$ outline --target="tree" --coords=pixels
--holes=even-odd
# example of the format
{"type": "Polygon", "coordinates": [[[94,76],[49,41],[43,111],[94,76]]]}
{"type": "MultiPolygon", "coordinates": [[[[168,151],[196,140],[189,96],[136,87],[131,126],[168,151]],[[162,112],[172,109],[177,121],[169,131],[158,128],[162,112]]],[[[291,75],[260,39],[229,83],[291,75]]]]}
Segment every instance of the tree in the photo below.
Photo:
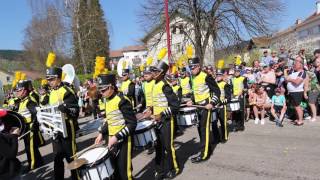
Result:
{"type": "Polygon", "coordinates": [[[102,9],[98,0],[79,0],[76,9],[75,14],[73,18],[73,35],[74,55],[74,59],[80,60],[80,67],[83,67],[83,71],[85,74],[89,72],[89,69],[93,69],[94,62],[95,56],[103,56],[108,58],[109,54],[109,36],[106,23],[104,19],[104,14],[102,9]]]}
{"type": "MultiPolygon", "coordinates": [[[[181,13],[185,19],[187,24],[183,33],[191,42],[195,48],[195,53],[201,60],[203,62],[206,51],[209,45],[219,48],[225,47],[236,44],[243,40],[243,37],[252,36],[257,36],[269,34],[272,30],[272,24],[279,15],[284,6],[281,0],[171,0],[169,3],[169,10],[171,15],[177,12],[181,13]]],[[[153,27],[161,22],[163,22],[164,0],[146,0],[146,2],[142,4],[140,17],[143,27],[153,27]]],[[[162,32],[165,28],[163,25],[162,32]]]]}

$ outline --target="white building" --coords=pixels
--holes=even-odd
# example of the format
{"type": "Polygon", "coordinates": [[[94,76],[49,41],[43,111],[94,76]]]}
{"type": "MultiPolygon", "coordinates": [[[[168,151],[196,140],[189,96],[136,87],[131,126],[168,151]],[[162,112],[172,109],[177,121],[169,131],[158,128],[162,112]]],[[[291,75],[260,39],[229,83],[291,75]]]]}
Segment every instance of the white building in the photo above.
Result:
{"type": "MultiPolygon", "coordinates": [[[[193,45],[190,40],[184,32],[194,32],[190,30],[192,27],[191,23],[188,23],[186,19],[180,13],[176,13],[170,17],[171,42],[171,46],[172,58],[175,60],[185,52],[185,48],[189,45],[193,45]]],[[[148,55],[156,59],[158,54],[162,48],[167,47],[167,34],[165,30],[165,22],[162,22],[157,26],[153,28],[150,32],[146,34],[142,41],[146,46],[148,51],[148,55]]],[[[204,59],[204,64],[206,65],[210,64],[214,64],[214,51],[213,42],[210,38],[206,51],[204,59]]],[[[190,38],[194,40],[194,34],[189,34],[190,38]]]]}
{"type": "Polygon", "coordinates": [[[110,60],[109,61],[109,65],[111,68],[116,66],[120,59],[123,58],[127,59],[131,61],[132,61],[134,66],[138,66],[143,62],[144,62],[147,56],[147,50],[145,46],[141,45],[137,45],[133,46],[128,46],[118,50],[110,51],[110,57],[109,55],[110,60]]]}

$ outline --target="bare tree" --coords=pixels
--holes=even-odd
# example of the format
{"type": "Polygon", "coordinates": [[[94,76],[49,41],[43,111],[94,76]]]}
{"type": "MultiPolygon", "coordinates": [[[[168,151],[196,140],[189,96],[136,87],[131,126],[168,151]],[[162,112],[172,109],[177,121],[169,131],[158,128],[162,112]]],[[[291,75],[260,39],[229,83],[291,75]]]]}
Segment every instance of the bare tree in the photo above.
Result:
{"type": "MultiPolygon", "coordinates": [[[[281,0],[169,0],[169,11],[171,15],[177,13],[181,14],[187,24],[183,32],[185,35],[195,48],[195,53],[201,60],[203,62],[206,51],[209,45],[219,48],[236,44],[243,40],[243,37],[265,35],[271,32],[273,28],[273,24],[283,9],[284,5],[281,0]]],[[[141,5],[141,12],[139,15],[143,27],[153,27],[164,21],[164,0],[146,0],[146,2],[141,5]]],[[[159,30],[164,32],[165,26],[159,30]]]]}

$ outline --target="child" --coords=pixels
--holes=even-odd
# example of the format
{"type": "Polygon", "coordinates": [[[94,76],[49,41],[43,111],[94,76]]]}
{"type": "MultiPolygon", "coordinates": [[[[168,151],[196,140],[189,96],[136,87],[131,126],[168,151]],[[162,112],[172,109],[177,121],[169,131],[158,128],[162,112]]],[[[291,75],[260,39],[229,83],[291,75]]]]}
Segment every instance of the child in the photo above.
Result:
{"type": "Polygon", "coordinates": [[[281,95],[281,90],[280,88],[276,88],[275,93],[276,94],[272,96],[272,103],[271,112],[273,116],[275,119],[276,125],[280,127],[283,127],[282,123],[284,115],[286,111],[286,100],[284,95],[281,95]],[[280,114],[280,116],[279,118],[277,114],[280,114]]]}

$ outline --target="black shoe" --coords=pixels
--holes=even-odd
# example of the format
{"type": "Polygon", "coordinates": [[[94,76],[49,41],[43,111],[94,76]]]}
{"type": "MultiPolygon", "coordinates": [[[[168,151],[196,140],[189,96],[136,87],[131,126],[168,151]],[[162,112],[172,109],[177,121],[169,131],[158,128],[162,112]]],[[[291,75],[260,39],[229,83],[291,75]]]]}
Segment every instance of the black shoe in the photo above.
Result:
{"type": "Polygon", "coordinates": [[[147,154],[150,155],[154,153],[155,149],[156,148],[152,147],[147,150],[147,154]]]}
{"type": "Polygon", "coordinates": [[[192,158],[191,157],[191,162],[195,164],[203,162],[207,160],[208,160],[208,158],[204,159],[200,156],[202,155],[197,156],[192,158]]]}
{"type": "Polygon", "coordinates": [[[245,129],[244,125],[243,127],[240,127],[236,129],[239,131],[244,131],[245,129]]]}
{"type": "Polygon", "coordinates": [[[172,170],[168,172],[164,177],[164,179],[173,179],[179,174],[174,170],[172,170]]]}
{"type": "Polygon", "coordinates": [[[155,172],[155,175],[154,173],[155,180],[163,180],[164,179],[164,175],[161,173],[155,172]]]}

